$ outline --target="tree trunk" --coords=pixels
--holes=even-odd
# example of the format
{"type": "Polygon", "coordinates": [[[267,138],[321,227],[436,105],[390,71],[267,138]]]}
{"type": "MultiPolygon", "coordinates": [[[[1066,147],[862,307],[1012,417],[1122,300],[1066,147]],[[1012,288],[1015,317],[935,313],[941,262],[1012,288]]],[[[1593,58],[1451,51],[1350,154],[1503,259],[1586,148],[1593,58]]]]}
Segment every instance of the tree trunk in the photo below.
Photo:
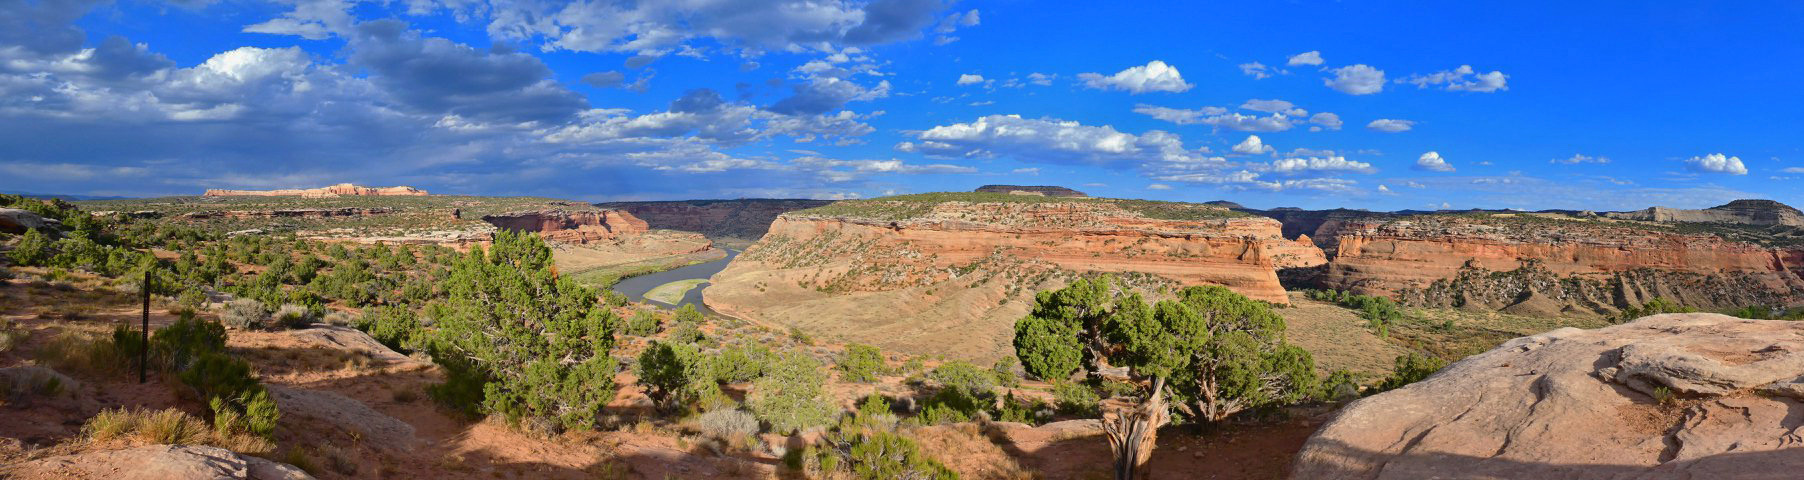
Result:
{"type": "Polygon", "coordinates": [[[1170,417],[1163,389],[1165,379],[1161,377],[1154,380],[1153,387],[1146,400],[1138,404],[1112,399],[1103,406],[1102,426],[1106,434],[1115,459],[1114,476],[1117,480],[1136,480],[1146,478],[1151,470],[1146,466],[1155,447],[1157,429],[1168,423],[1170,417]]]}

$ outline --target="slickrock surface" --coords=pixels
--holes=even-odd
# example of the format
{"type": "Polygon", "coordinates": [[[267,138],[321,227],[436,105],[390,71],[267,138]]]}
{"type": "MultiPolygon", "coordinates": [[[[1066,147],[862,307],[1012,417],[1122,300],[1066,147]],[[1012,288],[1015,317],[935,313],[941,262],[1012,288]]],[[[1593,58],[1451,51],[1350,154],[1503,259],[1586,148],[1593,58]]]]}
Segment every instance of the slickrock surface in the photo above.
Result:
{"type": "Polygon", "coordinates": [[[1804,375],[1804,323],[1740,319],[1716,314],[1665,314],[1596,330],[1563,329],[1513,340],[1496,349],[1461,361],[1421,382],[1354,402],[1316,433],[1297,456],[1294,478],[1414,479],[1433,478],[1795,478],[1804,466],[1804,375]],[[1655,399],[1669,391],[1677,397],[1663,404],[1655,399]]]}
{"type": "Polygon", "coordinates": [[[347,196],[426,196],[428,191],[406,186],[384,187],[365,187],[347,183],[343,183],[325,187],[308,189],[245,190],[208,189],[203,196],[211,197],[230,196],[297,196],[317,198],[347,196]]]}
{"type": "Polygon", "coordinates": [[[153,445],[119,450],[90,452],[38,460],[0,469],[0,476],[19,479],[141,480],[166,480],[173,479],[196,480],[308,480],[314,478],[296,467],[256,457],[240,455],[220,448],[203,446],[153,445]]]}

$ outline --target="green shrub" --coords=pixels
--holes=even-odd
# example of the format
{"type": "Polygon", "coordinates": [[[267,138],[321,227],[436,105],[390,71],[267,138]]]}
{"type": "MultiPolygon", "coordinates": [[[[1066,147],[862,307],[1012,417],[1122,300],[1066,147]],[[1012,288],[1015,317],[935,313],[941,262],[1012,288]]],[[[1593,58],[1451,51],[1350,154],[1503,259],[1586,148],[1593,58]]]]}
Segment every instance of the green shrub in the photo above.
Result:
{"type": "Polygon", "coordinates": [[[697,419],[697,424],[703,432],[715,438],[725,439],[759,434],[760,426],[756,417],[751,413],[735,409],[718,409],[701,414],[697,419]]]}
{"type": "Polygon", "coordinates": [[[836,367],[840,373],[840,380],[851,382],[871,382],[876,380],[878,376],[886,374],[888,370],[885,360],[881,352],[877,347],[858,344],[849,344],[836,367]]]}
{"type": "Polygon", "coordinates": [[[767,347],[757,344],[733,344],[725,347],[717,354],[708,358],[711,365],[710,370],[718,382],[733,383],[752,381],[763,375],[775,356],[767,347]]]}
{"type": "Polygon", "coordinates": [[[50,263],[55,253],[51,248],[52,242],[47,235],[37,229],[31,229],[22,235],[18,244],[8,253],[14,263],[24,266],[45,266],[50,263]]]}
{"type": "Polygon", "coordinates": [[[186,370],[198,360],[202,354],[223,352],[225,348],[226,334],[224,327],[216,322],[201,319],[189,314],[180,317],[177,321],[154,332],[151,337],[150,352],[153,359],[170,371],[180,372],[186,370]]]}
{"type": "Polygon", "coordinates": [[[694,345],[678,343],[674,344],[654,341],[639,357],[634,367],[638,382],[646,387],[648,396],[660,407],[670,408],[686,399],[692,399],[702,383],[712,386],[714,382],[713,375],[708,371],[708,364],[694,345]]]}
{"type": "Polygon", "coordinates": [[[755,382],[749,400],[750,409],[761,419],[770,425],[773,432],[789,434],[800,430],[832,423],[835,412],[831,402],[824,395],[823,383],[826,379],[818,361],[806,355],[795,352],[787,352],[780,355],[770,366],[765,375],[755,382]]]}
{"type": "Polygon", "coordinates": [[[276,327],[284,329],[298,329],[305,328],[314,323],[317,317],[313,311],[298,305],[287,304],[280,307],[271,317],[271,323],[276,327]]]}
{"type": "Polygon", "coordinates": [[[957,480],[958,474],[935,460],[928,458],[915,441],[894,432],[871,431],[855,437],[845,452],[845,465],[856,478],[870,480],[906,479],[957,480]]]}
{"type": "Polygon", "coordinates": [[[1661,297],[1657,297],[1638,307],[1626,309],[1613,319],[1617,323],[1624,323],[1647,316],[1670,313],[1692,313],[1697,312],[1696,308],[1684,306],[1678,302],[1661,297]]]}
{"type": "Polygon", "coordinates": [[[357,328],[366,332],[374,339],[388,347],[401,353],[419,349],[420,337],[424,335],[422,327],[413,313],[403,308],[388,306],[378,306],[365,309],[364,314],[357,321],[357,328]]]}
{"type": "Polygon", "coordinates": [[[1408,354],[1397,357],[1392,375],[1383,382],[1378,388],[1380,392],[1395,389],[1424,379],[1448,365],[1446,361],[1436,357],[1423,355],[1412,352],[1408,354]]]}
{"type": "Polygon", "coordinates": [[[1316,395],[1318,399],[1334,401],[1359,397],[1361,390],[1357,376],[1351,371],[1341,369],[1330,373],[1329,377],[1321,383],[1321,392],[1316,395]]]}
{"type": "Polygon", "coordinates": [[[1055,406],[1060,413],[1068,415],[1087,417],[1093,417],[1099,414],[1100,396],[1089,386],[1076,382],[1062,380],[1053,382],[1052,387],[1055,406]]]}
{"type": "Polygon", "coordinates": [[[253,299],[245,298],[240,298],[226,302],[224,311],[219,316],[224,325],[237,329],[254,329],[261,328],[267,320],[269,314],[263,303],[253,299]]]}
{"type": "Polygon", "coordinates": [[[642,337],[648,337],[661,332],[661,324],[658,315],[655,311],[648,309],[637,310],[627,324],[626,334],[642,337]]]}

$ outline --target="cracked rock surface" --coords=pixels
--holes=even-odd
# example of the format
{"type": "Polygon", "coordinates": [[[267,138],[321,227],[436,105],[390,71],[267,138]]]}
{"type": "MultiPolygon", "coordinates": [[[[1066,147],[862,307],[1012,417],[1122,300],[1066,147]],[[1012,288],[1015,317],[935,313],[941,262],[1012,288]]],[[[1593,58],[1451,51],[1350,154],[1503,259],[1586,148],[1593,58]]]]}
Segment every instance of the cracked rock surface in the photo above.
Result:
{"type": "Polygon", "coordinates": [[[1421,382],[1354,402],[1316,433],[1299,453],[1292,473],[1295,478],[1423,479],[1427,478],[1795,478],[1804,471],[1804,373],[1804,322],[1749,320],[1714,314],[1665,314],[1596,330],[1563,329],[1513,340],[1496,349],[1462,360],[1421,382]]]}

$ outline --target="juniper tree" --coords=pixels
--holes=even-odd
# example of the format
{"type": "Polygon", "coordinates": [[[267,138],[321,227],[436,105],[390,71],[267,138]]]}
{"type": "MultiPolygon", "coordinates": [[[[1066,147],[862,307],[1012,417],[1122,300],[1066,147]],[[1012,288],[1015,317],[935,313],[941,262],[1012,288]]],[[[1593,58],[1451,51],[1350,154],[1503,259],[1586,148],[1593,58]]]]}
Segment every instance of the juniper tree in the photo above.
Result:
{"type": "Polygon", "coordinates": [[[534,234],[498,231],[493,246],[487,251],[477,247],[456,261],[445,283],[448,294],[436,317],[439,337],[430,345],[434,358],[449,370],[446,383],[433,387],[434,396],[467,410],[502,415],[511,421],[533,419],[550,421],[567,428],[591,428],[602,406],[614,398],[616,363],[609,355],[615,343],[612,335],[619,320],[599,303],[596,291],[555,275],[551,268],[551,250],[534,234]]]}

